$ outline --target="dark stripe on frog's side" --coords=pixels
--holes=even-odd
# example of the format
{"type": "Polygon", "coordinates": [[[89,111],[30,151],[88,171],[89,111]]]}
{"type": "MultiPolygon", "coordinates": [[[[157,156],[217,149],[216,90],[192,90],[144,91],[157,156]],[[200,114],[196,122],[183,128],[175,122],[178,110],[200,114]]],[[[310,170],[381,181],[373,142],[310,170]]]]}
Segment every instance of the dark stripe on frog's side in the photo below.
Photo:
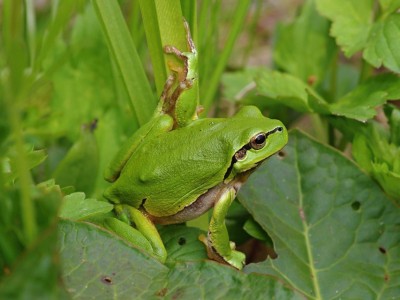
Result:
{"type": "MultiPolygon", "coordinates": [[[[231,163],[224,176],[224,180],[230,176],[228,175],[230,175],[234,165],[237,161],[237,154],[241,152],[244,152],[244,156],[246,153],[246,151],[251,149],[251,146],[249,141],[248,143],[238,150],[232,158],[231,163]]],[[[268,136],[278,131],[282,131],[283,129],[280,125],[272,130],[265,133],[266,140],[268,137],[268,136]]],[[[257,167],[261,162],[265,161],[264,160],[259,163],[258,162],[257,167]]]]}

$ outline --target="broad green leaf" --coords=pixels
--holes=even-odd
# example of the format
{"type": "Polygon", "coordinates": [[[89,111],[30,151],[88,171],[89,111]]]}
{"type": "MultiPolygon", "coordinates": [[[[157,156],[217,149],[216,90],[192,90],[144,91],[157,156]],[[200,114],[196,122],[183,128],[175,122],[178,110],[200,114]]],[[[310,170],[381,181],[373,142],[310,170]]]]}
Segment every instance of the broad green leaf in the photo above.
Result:
{"type": "Polygon", "coordinates": [[[397,277],[400,271],[400,235],[398,231],[400,212],[372,180],[357,168],[355,164],[338,152],[311,139],[297,130],[290,133],[288,146],[284,150],[284,156],[270,158],[249,180],[239,194],[239,198],[255,219],[272,238],[278,258],[247,266],[244,271],[274,275],[306,295],[307,299],[395,299],[400,293],[400,285],[397,277]]]}
{"type": "Polygon", "coordinates": [[[207,258],[206,250],[204,244],[201,243],[199,239],[200,234],[206,234],[205,232],[199,229],[182,225],[172,225],[161,227],[159,231],[165,246],[167,250],[168,255],[167,260],[167,264],[172,264],[177,262],[192,261],[199,261],[203,260],[207,258]]]}
{"type": "Polygon", "coordinates": [[[259,73],[259,75],[256,79],[256,82],[259,93],[273,101],[281,103],[294,109],[300,112],[321,112],[319,113],[327,112],[328,107],[326,101],[319,96],[314,90],[299,79],[294,76],[276,71],[265,70],[259,73]]]}
{"type": "MultiPolygon", "coordinates": [[[[279,300],[304,299],[304,296],[297,292],[290,289],[275,278],[256,274],[245,274],[227,266],[223,266],[214,262],[209,261],[205,261],[200,263],[184,263],[178,264],[171,270],[166,282],[165,287],[157,292],[157,296],[164,296],[168,299],[224,299],[228,300],[233,299],[275,299],[279,300]]],[[[151,297],[155,293],[149,292],[146,296],[151,297]]]]}
{"type": "Polygon", "coordinates": [[[330,110],[334,115],[343,116],[361,121],[365,121],[375,116],[376,112],[375,108],[389,100],[398,99],[400,98],[400,78],[392,74],[383,74],[371,78],[354,89],[335,103],[330,105],[330,110]]]}
{"type": "Polygon", "coordinates": [[[363,55],[364,59],[377,68],[383,65],[389,69],[397,73],[400,73],[400,14],[393,14],[386,18],[377,22],[372,29],[369,40],[363,55]]]}
{"type": "Polygon", "coordinates": [[[108,232],[88,223],[78,223],[67,221],[61,221],[59,228],[64,283],[72,298],[85,298],[108,299],[113,298],[126,299],[155,299],[159,298],[176,299],[227,299],[238,298],[245,299],[249,298],[260,299],[303,299],[301,295],[288,288],[273,277],[254,274],[245,274],[230,267],[209,261],[177,263],[170,269],[132,247],[108,232]]]}
{"type": "Polygon", "coordinates": [[[330,19],[333,23],[331,29],[331,34],[336,38],[338,45],[342,47],[346,56],[351,56],[356,52],[361,50],[366,46],[373,23],[373,16],[374,0],[349,1],[347,0],[316,0],[317,7],[321,14],[330,19]]]}
{"type": "Polygon", "coordinates": [[[380,5],[382,10],[384,14],[389,14],[399,9],[400,7],[400,0],[379,0],[380,5]]]}
{"type": "Polygon", "coordinates": [[[267,97],[269,101],[279,103],[290,107],[300,112],[312,112],[327,115],[343,116],[352,119],[363,121],[370,119],[376,115],[375,108],[389,100],[400,98],[400,78],[393,74],[386,74],[378,75],[369,79],[355,88],[336,102],[330,104],[317,94],[317,92],[295,76],[275,71],[265,70],[259,72],[259,76],[256,79],[257,89],[260,94],[267,97]]]}
{"type": "Polygon", "coordinates": [[[328,20],[317,13],[314,0],[308,0],[303,5],[299,16],[291,23],[286,25],[280,24],[277,31],[277,42],[274,51],[274,60],[278,66],[289,73],[298,77],[305,82],[311,80],[318,85],[325,77],[331,63],[336,50],[333,39],[329,37],[329,28],[330,24],[328,20]]]}
{"type": "Polygon", "coordinates": [[[93,217],[109,212],[113,209],[113,205],[107,202],[103,201],[99,201],[95,199],[86,199],[85,194],[81,192],[77,192],[64,197],[63,202],[60,213],[60,217],[72,220],[81,220],[93,217]]]}
{"type": "Polygon", "coordinates": [[[81,136],[77,142],[73,145],[64,158],[59,164],[54,172],[53,176],[57,184],[61,185],[62,187],[69,186],[74,186],[76,191],[84,192],[89,195],[93,192],[95,185],[99,162],[97,143],[93,131],[95,130],[97,121],[95,121],[90,124],[85,124],[82,128],[81,136]]]}
{"type": "Polygon", "coordinates": [[[60,245],[63,270],[63,279],[66,287],[73,298],[84,298],[109,299],[113,297],[135,299],[142,298],[147,289],[152,285],[161,289],[162,283],[162,277],[168,272],[168,268],[138,251],[108,232],[88,223],[76,223],[68,221],[61,221],[59,227],[60,245]]]}
{"type": "Polygon", "coordinates": [[[223,86],[222,92],[225,98],[229,101],[235,102],[242,99],[249,93],[255,90],[255,81],[254,81],[261,69],[253,68],[247,68],[240,72],[225,72],[222,77],[221,81],[223,86]]]}

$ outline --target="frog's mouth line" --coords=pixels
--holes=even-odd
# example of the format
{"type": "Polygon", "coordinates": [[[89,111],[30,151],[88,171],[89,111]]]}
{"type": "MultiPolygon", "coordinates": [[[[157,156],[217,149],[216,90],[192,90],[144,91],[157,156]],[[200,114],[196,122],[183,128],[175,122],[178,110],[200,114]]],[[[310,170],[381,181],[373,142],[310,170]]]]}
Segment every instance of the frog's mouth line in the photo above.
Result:
{"type": "MultiPolygon", "coordinates": [[[[251,147],[251,142],[250,142],[246,144],[234,154],[232,158],[231,163],[224,176],[224,180],[226,180],[231,174],[234,165],[237,161],[244,160],[246,157],[247,151],[253,149],[252,145],[251,147]]],[[[281,132],[284,130],[283,129],[280,125],[272,130],[265,133],[264,134],[266,139],[271,135],[277,132],[281,132]]],[[[275,153],[274,153],[260,161],[255,163],[254,167],[249,169],[243,172],[251,172],[253,171],[267,159],[275,153]]],[[[255,149],[258,150],[260,149],[255,149]]]]}
{"type": "MultiPolygon", "coordinates": [[[[251,173],[257,169],[263,162],[275,154],[277,153],[274,153],[260,161],[255,163],[254,167],[251,168],[245,171],[241,172],[242,173],[251,173]]],[[[234,164],[238,161],[236,158],[236,153],[232,158],[232,159],[231,163],[224,176],[224,180],[228,178],[230,175],[232,171],[234,164]]],[[[240,150],[239,150],[240,152],[243,148],[240,150]]]]}

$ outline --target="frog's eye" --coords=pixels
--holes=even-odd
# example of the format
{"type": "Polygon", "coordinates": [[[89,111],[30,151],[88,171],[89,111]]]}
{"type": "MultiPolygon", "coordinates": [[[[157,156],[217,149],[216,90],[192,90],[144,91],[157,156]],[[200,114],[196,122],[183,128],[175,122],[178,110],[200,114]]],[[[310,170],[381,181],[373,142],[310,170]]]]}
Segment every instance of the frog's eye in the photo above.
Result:
{"type": "Polygon", "coordinates": [[[258,150],[264,147],[265,146],[266,138],[265,134],[263,133],[259,133],[257,134],[251,138],[250,143],[251,148],[258,150]]]}

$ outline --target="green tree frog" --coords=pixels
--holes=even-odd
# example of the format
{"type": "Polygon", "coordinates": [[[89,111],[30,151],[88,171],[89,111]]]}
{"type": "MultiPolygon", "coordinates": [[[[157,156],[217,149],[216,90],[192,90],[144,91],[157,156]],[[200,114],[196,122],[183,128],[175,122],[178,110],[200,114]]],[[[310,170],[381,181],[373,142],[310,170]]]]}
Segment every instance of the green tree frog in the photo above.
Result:
{"type": "MultiPolygon", "coordinates": [[[[190,88],[197,79],[197,74],[190,70],[197,62],[197,57],[192,56],[194,47],[192,41],[189,45],[192,52],[182,52],[170,47],[167,52],[173,53],[185,60],[185,68],[183,75],[178,73],[178,84],[171,81],[167,82],[155,116],[131,137],[113,160],[105,174],[105,178],[112,183],[103,195],[115,205],[115,210],[119,217],[134,228],[125,225],[119,228],[114,220],[108,224],[110,229],[123,236],[128,236],[140,247],[150,252],[163,263],[166,259],[167,253],[155,225],[180,223],[196,218],[213,207],[207,237],[200,237],[207,249],[208,256],[213,259],[240,269],[244,266],[245,255],[235,249],[234,243],[230,242],[225,222],[227,212],[239,189],[253,171],[266,159],[283,148],[288,140],[287,130],[280,121],[264,117],[258,108],[251,106],[242,107],[236,115],[230,118],[197,118],[196,107],[190,102],[190,88]]],[[[197,98],[191,100],[197,106],[197,98]]]]}

